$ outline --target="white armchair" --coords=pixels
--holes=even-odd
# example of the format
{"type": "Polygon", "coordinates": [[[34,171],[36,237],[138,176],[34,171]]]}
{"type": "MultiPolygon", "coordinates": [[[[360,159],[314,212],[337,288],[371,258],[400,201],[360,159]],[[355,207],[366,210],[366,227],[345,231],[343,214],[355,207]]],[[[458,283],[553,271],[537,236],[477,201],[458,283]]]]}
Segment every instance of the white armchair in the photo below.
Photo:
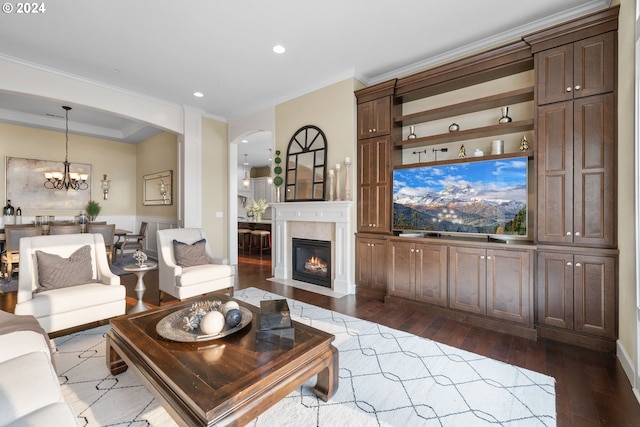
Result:
{"type": "Polygon", "coordinates": [[[33,315],[47,333],[53,332],[106,319],[125,314],[126,308],[126,288],[120,284],[120,278],[110,271],[102,234],[81,234],[51,235],[21,238],[20,243],[20,269],[17,300],[14,314],[25,315],[33,315]],[[89,245],[88,257],[76,260],[81,264],[84,277],[78,269],[74,269],[72,274],[64,270],[65,262],[55,262],[56,256],[70,260],[70,256],[80,249],[89,245]],[[65,283],[65,276],[76,282],[80,279],[80,283],[65,283]],[[45,257],[54,261],[44,262],[45,257]],[[38,256],[37,251],[45,253],[38,256]],[[55,271],[59,265],[61,271],[55,271]],[[48,274],[52,277],[40,277],[48,274]],[[41,265],[37,264],[40,256],[41,265]]]}
{"type": "Polygon", "coordinates": [[[235,269],[228,264],[228,260],[213,257],[207,241],[205,245],[207,264],[181,267],[174,253],[174,240],[189,245],[206,238],[204,230],[197,228],[178,228],[174,229],[157,230],[157,235],[159,274],[159,290],[180,300],[212,292],[225,290],[232,295],[235,281],[235,269]]]}

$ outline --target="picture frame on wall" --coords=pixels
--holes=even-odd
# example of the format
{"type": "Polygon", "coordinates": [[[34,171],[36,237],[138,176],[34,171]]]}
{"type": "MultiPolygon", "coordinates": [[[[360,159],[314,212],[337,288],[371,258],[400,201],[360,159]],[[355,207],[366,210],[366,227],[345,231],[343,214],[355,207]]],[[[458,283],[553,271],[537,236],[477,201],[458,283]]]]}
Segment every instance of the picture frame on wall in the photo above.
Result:
{"type": "Polygon", "coordinates": [[[64,171],[64,165],[62,161],[41,160],[6,156],[5,179],[5,191],[6,199],[11,201],[13,206],[20,207],[24,211],[65,210],[82,211],[91,199],[92,164],[70,163],[71,172],[88,175],[88,189],[84,190],[47,189],[44,185],[46,180],[45,172],[64,171]]]}
{"type": "Polygon", "coordinates": [[[148,206],[167,206],[172,205],[172,190],[173,186],[172,177],[172,170],[168,170],[160,172],[146,175],[143,176],[143,205],[148,206]]]}

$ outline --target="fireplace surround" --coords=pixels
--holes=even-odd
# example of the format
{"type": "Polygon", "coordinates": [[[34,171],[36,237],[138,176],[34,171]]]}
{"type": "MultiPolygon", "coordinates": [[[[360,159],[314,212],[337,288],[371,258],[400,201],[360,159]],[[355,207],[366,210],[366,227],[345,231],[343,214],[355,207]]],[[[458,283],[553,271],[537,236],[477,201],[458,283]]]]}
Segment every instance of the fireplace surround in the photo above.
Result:
{"type": "Polygon", "coordinates": [[[344,294],[355,294],[355,288],[351,268],[353,234],[351,230],[351,215],[352,201],[323,201],[319,202],[295,202],[273,203],[272,250],[272,257],[274,278],[282,280],[294,280],[292,276],[292,237],[330,241],[332,245],[331,289],[336,292],[344,294]]]}

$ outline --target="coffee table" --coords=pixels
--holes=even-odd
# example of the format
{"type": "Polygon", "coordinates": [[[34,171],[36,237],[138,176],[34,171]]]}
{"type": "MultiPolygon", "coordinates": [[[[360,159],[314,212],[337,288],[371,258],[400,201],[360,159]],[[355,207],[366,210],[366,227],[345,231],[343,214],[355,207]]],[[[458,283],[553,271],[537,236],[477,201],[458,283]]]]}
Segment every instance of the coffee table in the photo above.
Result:
{"type": "Polygon", "coordinates": [[[161,337],[156,332],[156,324],[166,316],[178,310],[190,307],[193,302],[201,300],[219,300],[224,302],[232,298],[225,295],[211,294],[166,307],[162,307],[113,319],[106,340],[106,364],[111,373],[116,376],[131,367],[178,424],[188,426],[245,425],[317,374],[317,380],[312,392],[327,402],[338,388],[338,351],[332,344],[335,336],[294,321],[295,339],[293,345],[282,345],[256,339],[256,330],[259,320],[259,309],[240,301],[238,303],[253,313],[251,324],[235,333],[219,339],[199,342],[174,342],[161,337]]]}

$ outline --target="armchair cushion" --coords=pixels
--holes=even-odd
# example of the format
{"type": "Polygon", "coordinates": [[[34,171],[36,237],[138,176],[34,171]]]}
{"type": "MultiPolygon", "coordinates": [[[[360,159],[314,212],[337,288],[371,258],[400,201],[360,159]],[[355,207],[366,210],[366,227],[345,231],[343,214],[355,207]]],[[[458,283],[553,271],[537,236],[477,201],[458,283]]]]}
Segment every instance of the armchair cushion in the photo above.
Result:
{"type": "Polygon", "coordinates": [[[91,254],[91,248],[88,244],[81,247],[71,254],[68,258],[64,258],[58,255],[36,250],[37,263],[38,269],[39,286],[36,292],[86,284],[94,281],[91,254]]]}
{"type": "Polygon", "coordinates": [[[174,253],[176,264],[182,267],[190,267],[202,265],[209,263],[206,253],[206,239],[203,238],[191,244],[184,243],[174,239],[173,244],[174,253]]]}

